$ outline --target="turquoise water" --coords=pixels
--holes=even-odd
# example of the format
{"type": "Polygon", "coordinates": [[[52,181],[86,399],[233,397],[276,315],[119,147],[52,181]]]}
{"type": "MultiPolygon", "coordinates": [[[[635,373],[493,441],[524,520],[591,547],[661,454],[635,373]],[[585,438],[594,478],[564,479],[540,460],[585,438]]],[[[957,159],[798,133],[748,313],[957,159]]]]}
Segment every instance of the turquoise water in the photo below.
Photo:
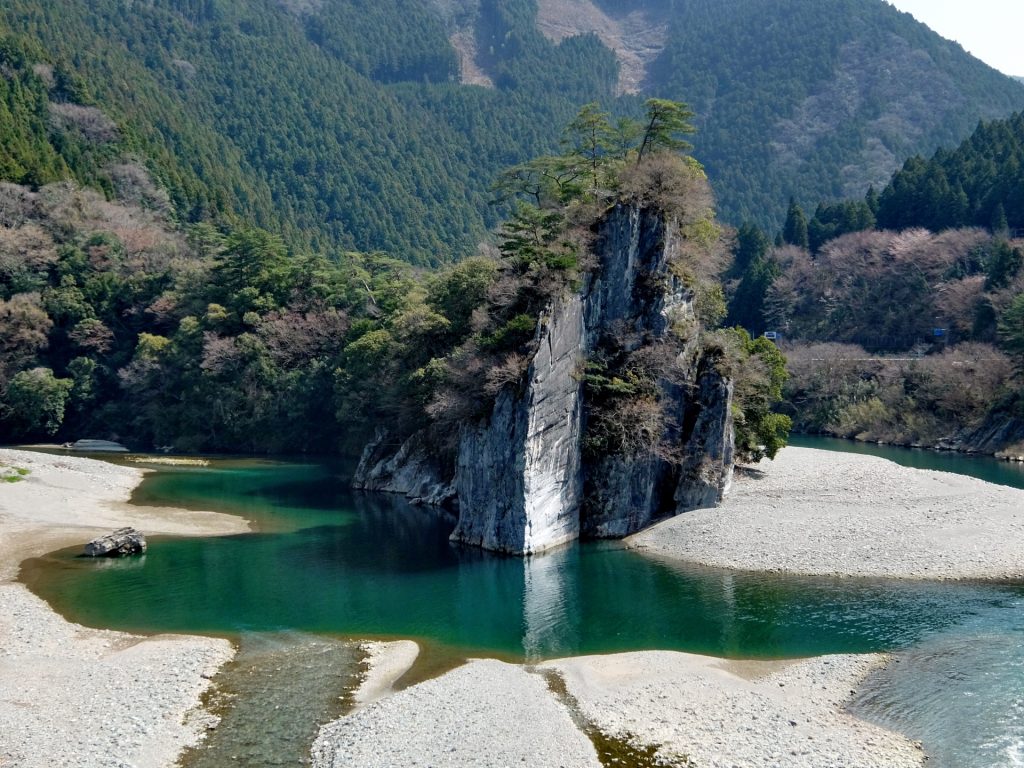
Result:
{"type": "Polygon", "coordinates": [[[940,452],[921,449],[915,449],[815,436],[792,435],[789,442],[792,446],[812,448],[880,457],[908,467],[949,472],[971,476],[993,483],[1020,488],[1024,488],[1024,463],[1007,462],[988,456],[973,456],[952,452],[940,452]]]}
{"type": "MultiPolygon", "coordinates": [[[[1024,764],[1024,599],[1017,598],[987,608],[981,607],[947,626],[923,634],[919,642],[899,653],[896,662],[871,678],[859,693],[852,707],[857,714],[923,741],[932,765],[941,768],[1021,768],[1024,764]]],[[[879,456],[910,467],[959,473],[1008,486],[1024,488],[1024,464],[1003,462],[989,457],[974,457],[816,437],[793,436],[792,445],[879,456]]]]}
{"type": "MultiPolygon", "coordinates": [[[[215,460],[211,467],[167,470],[151,475],[136,494],[136,502],[222,510],[241,514],[256,522],[257,533],[202,539],[153,538],[148,555],[134,560],[87,561],[65,551],[28,563],[22,579],[68,618],[88,625],[138,631],[181,631],[252,637],[261,633],[297,632],[342,637],[411,637],[455,656],[473,654],[532,660],[578,654],[650,649],[673,649],[731,657],[776,658],[847,652],[898,651],[901,661],[871,681],[855,707],[864,716],[924,740],[935,765],[954,767],[1024,765],[1024,585],[928,584],[875,580],[767,576],[654,562],[609,543],[580,544],[525,561],[450,544],[451,518],[388,496],[347,492],[343,468],[328,464],[215,460]]],[[[1000,462],[803,437],[793,443],[894,457],[904,464],[959,471],[1024,488],[1024,471],[1000,462]]]]}
{"type": "Polygon", "coordinates": [[[586,543],[527,560],[499,556],[448,542],[453,521],[443,514],[379,494],[350,494],[332,465],[225,461],[211,467],[160,472],[144,483],[136,501],[224,509],[255,519],[260,533],[197,539],[156,538],[144,558],[96,562],[63,552],[29,565],[22,576],[29,586],[75,622],[127,630],[220,633],[293,630],[353,637],[392,636],[417,638],[473,652],[534,659],[586,653],[662,648],[737,657],[796,657],[825,653],[877,651],[908,647],[930,633],[955,625],[984,610],[1010,604],[1024,593],[1021,588],[785,577],[740,573],[656,562],[608,543],[586,543]]]}

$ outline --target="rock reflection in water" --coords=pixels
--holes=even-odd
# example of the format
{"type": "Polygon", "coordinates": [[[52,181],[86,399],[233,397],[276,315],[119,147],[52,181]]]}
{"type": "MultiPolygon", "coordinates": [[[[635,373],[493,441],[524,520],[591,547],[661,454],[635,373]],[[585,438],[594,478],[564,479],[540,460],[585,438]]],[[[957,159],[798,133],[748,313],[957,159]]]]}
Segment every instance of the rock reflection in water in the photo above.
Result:
{"type": "Polygon", "coordinates": [[[570,571],[578,567],[579,547],[566,547],[557,550],[523,559],[524,584],[523,597],[523,655],[528,662],[550,657],[552,649],[558,649],[560,655],[573,655],[580,648],[581,614],[579,607],[579,595],[575,588],[578,582],[569,575],[570,571]]]}

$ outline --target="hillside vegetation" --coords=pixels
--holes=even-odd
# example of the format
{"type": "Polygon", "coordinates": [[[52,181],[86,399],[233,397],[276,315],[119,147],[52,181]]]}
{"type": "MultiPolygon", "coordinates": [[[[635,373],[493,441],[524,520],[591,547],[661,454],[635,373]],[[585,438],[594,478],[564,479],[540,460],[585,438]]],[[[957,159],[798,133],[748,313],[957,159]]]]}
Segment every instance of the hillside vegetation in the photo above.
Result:
{"type": "Polygon", "coordinates": [[[730,318],[759,333],[770,329],[783,336],[791,374],[788,395],[798,428],[867,439],[999,449],[1024,438],[1024,227],[1022,162],[1024,158],[1024,121],[1019,113],[1006,120],[982,124],[957,150],[940,150],[930,159],[911,157],[880,194],[870,193],[866,199],[819,205],[809,222],[795,202],[775,246],[754,226],[741,227],[736,244],[730,318]]]}
{"type": "MultiPolygon", "coordinates": [[[[241,220],[279,232],[290,245],[322,251],[381,250],[412,264],[435,264],[472,253],[509,209],[491,205],[490,185],[501,168],[558,148],[559,131],[580,104],[598,99],[616,114],[636,113],[641,96],[618,96],[619,64],[595,34],[572,35],[556,43],[540,33],[534,0],[389,0],[369,5],[351,0],[288,3],[268,0],[164,0],[127,4],[118,0],[9,0],[0,10],[6,107],[1,113],[13,158],[1,158],[7,178],[33,187],[68,175],[109,190],[114,186],[101,149],[114,141],[134,153],[168,194],[180,221],[241,220]],[[492,88],[460,84],[465,54],[492,88]],[[112,126],[88,125],[93,107],[106,115],[112,126]],[[458,52],[449,39],[464,41],[458,52]]],[[[802,202],[863,192],[871,181],[880,185],[906,156],[963,138],[980,117],[1002,116],[1024,105],[1024,89],[879,0],[789,0],[766,7],[754,0],[732,2],[639,0],[627,4],[597,3],[612,17],[630,10],[655,18],[645,65],[640,94],[687,100],[697,112],[694,143],[709,172],[724,220],[779,224],[789,194],[802,202]]]]}
{"type": "MultiPolygon", "coordinates": [[[[512,167],[502,178],[515,212],[503,226],[499,250],[431,273],[379,254],[344,253],[333,259],[287,246],[279,236],[248,226],[177,225],[144,168],[115,158],[102,174],[131,180],[122,199],[108,199],[98,191],[59,181],[36,188],[0,183],[0,434],[9,440],[90,435],[123,440],[137,446],[200,450],[277,452],[359,450],[379,427],[403,436],[430,425],[440,452],[465,420],[485,415],[503,388],[519,386],[534,348],[538,319],[556,298],[575,290],[593,265],[589,248],[593,224],[618,203],[662,209],[679,223],[682,245],[676,267],[701,298],[701,320],[710,331],[721,320],[725,304],[716,277],[721,265],[720,235],[703,169],[692,158],[679,156],[690,113],[682,105],[652,99],[642,121],[612,122],[592,104],[584,108],[564,133],[566,151],[512,167]]],[[[680,343],[645,361],[623,354],[602,361],[592,380],[604,395],[592,418],[606,443],[626,425],[631,444],[666,430],[639,428],[661,418],[655,383],[691,345],[680,343]]],[[[735,374],[741,451],[777,450],[789,423],[768,411],[781,386],[782,360],[771,346],[724,332],[715,338],[720,362],[735,374]]]]}

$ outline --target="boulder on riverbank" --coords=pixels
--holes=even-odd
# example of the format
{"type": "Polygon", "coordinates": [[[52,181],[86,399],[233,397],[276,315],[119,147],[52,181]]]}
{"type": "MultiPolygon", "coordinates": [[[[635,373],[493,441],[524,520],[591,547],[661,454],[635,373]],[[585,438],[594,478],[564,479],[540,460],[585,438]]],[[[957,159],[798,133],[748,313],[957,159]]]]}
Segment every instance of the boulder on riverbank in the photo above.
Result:
{"type": "Polygon", "coordinates": [[[89,557],[122,557],[146,553],[147,543],[143,534],[130,526],[116,530],[110,534],[96,538],[85,545],[83,555],[89,557]]]}

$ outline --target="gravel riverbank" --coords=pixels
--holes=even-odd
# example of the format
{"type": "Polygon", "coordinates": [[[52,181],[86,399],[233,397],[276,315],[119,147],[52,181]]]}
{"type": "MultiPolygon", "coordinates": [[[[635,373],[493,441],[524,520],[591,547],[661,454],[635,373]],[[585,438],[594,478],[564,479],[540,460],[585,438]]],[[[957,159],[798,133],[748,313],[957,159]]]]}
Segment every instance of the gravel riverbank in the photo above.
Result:
{"type": "Polygon", "coordinates": [[[574,724],[569,713],[549,691],[545,679],[518,666],[494,660],[474,660],[436,679],[399,691],[322,728],[313,748],[313,765],[319,768],[393,768],[397,766],[433,766],[437,768],[505,768],[522,765],[573,768],[602,768],[592,743],[574,724]]]}
{"type": "Polygon", "coordinates": [[[30,470],[23,481],[0,484],[0,767],[51,768],[55,766],[156,768],[172,764],[183,748],[197,741],[213,720],[200,709],[200,698],[218,668],[233,656],[233,646],[225,640],[186,636],[141,637],[124,633],[89,629],[64,620],[20,584],[13,583],[21,561],[66,546],[79,544],[119,526],[133,525],[148,534],[207,535],[244,531],[248,525],[240,518],[214,513],[132,506],[127,501],[143,475],[142,471],[84,458],[0,449],[0,464],[30,470]]]}
{"type": "Polygon", "coordinates": [[[791,447],[783,449],[774,461],[766,461],[738,479],[721,507],[685,513],[628,538],[627,545],[643,553],[718,567],[795,574],[954,580],[973,579],[1024,579],[1024,490],[998,486],[968,476],[902,467],[883,458],[791,447]]]}
{"type": "Polygon", "coordinates": [[[531,667],[476,659],[436,679],[399,691],[323,728],[312,749],[315,768],[371,768],[412,765],[440,768],[504,768],[515,765],[598,768],[609,763],[608,738],[600,738],[606,761],[602,762],[591,738],[598,732],[649,756],[643,766],[730,768],[737,766],[789,768],[919,768],[926,759],[919,746],[902,736],[848,715],[845,704],[862,679],[886,660],[884,656],[835,656],[792,662],[738,662],[674,652],[643,652],[558,660],[531,667]],[[551,673],[562,678],[568,698],[549,683],[551,673]]]}
{"type": "Polygon", "coordinates": [[[924,765],[925,755],[918,745],[900,735],[857,719],[844,709],[853,691],[869,673],[887,660],[884,656],[832,656],[793,662],[732,661],[675,652],[645,652],[567,659],[543,665],[558,670],[586,719],[607,735],[642,744],[658,746],[658,751],[670,764],[720,768],[747,766],[790,768],[907,768],[924,765]]]}

